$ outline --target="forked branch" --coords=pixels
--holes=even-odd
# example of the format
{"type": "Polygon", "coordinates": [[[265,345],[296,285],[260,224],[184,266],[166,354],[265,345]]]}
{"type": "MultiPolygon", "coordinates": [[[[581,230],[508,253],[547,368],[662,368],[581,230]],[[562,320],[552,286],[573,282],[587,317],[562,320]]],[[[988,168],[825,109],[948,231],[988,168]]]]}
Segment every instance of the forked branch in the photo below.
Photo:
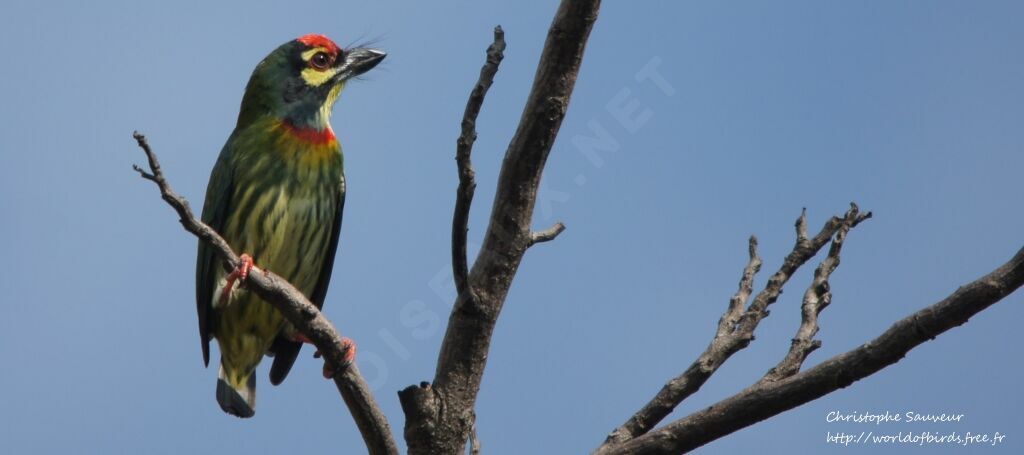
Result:
{"type": "Polygon", "coordinates": [[[475,402],[487,360],[493,330],[524,253],[532,244],[553,239],[565,228],[561,225],[539,233],[531,233],[531,221],[542,171],[567,110],[589,34],[598,14],[600,0],[563,0],[550,27],[531,90],[517,129],[509,145],[502,165],[489,223],[480,253],[470,270],[465,259],[466,224],[474,180],[469,163],[470,146],[475,135],[473,123],[485,90],[497,67],[496,51],[504,45],[499,28],[477,85],[470,97],[456,154],[460,179],[453,225],[453,272],[459,293],[453,308],[439,355],[433,382],[410,386],[398,393],[406,417],[405,436],[411,454],[453,454],[463,452],[475,422],[475,402]]]}
{"type": "Polygon", "coordinates": [[[702,410],[621,444],[606,449],[603,454],[671,454],[687,452],[731,433],[816,399],[849,385],[899,361],[912,349],[951,329],[967,322],[969,318],[989,307],[1024,285],[1024,247],[1012,259],[987,275],[963,286],[941,301],[922,309],[895,323],[881,335],[857,348],[834,357],[806,371],[775,381],[761,381],[735,395],[702,410]]]}
{"type": "Polygon", "coordinates": [[[651,430],[684,400],[696,392],[732,355],[748,346],[759,323],[769,314],[768,307],[776,301],[790,277],[828,243],[834,234],[844,227],[851,228],[871,215],[859,215],[854,204],[844,218],[831,217],[814,237],[809,237],[807,228],[806,211],[802,212],[795,223],[796,243],[778,270],[769,279],[764,288],[754,297],[752,302],[744,309],[751,294],[754,276],[760,269],[762,261],[757,254],[757,239],[751,236],[749,243],[749,263],[744,269],[737,293],[731,298],[726,311],[720,319],[716,334],[704,352],[680,375],[672,379],[646,404],[624,423],[609,434],[604,442],[596,451],[600,453],[651,430]]]}
{"type": "Polygon", "coordinates": [[[831,302],[830,276],[840,265],[840,254],[848,232],[861,222],[871,217],[871,213],[860,214],[856,204],[851,204],[851,208],[847,213],[833,239],[827,256],[816,268],[812,282],[805,292],[801,309],[801,323],[795,336],[792,340],[790,349],[785,357],[763,377],[761,381],[776,381],[797,374],[809,354],[821,346],[821,341],[813,339],[818,331],[818,316],[831,302]]]}

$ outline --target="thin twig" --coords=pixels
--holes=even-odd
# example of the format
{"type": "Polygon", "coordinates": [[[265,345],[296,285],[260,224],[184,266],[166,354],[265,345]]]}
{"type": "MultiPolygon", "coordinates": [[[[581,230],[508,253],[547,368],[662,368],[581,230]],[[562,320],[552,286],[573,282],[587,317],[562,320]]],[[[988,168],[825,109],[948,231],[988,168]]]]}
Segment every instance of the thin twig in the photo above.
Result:
{"type": "MultiPolygon", "coordinates": [[[[261,269],[261,273],[250,273],[246,281],[246,288],[277,308],[301,333],[311,340],[330,365],[345,365],[346,351],[341,336],[330,321],[298,290],[284,279],[269,271],[261,269]]],[[[356,423],[371,454],[397,454],[397,449],[389,425],[357,367],[353,364],[334,374],[333,378],[356,423]]],[[[227,269],[236,268],[240,263],[240,259],[221,236],[207,225],[195,217],[188,202],[173,190],[163,173],[156,155],[143,134],[136,132],[132,135],[148,158],[149,172],[136,165],[132,166],[142,177],[153,182],[158,186],[162,198],[178,213],[181,223],[185,229],[212,247],[227,269]]]]}
{"type": "Polygon", "coordinates": [[[795,224],[795,228],[797,233],[797,240],[798,244],[803,243],[809,241],[808,234],[806,216],[806,208],[801,209],[801,214],[798,218],[795,224]]]}
{"type": "Polygon", "coordinates": [[[459,180],[453,218],[452,241],[452,262],[454,282],[458,293],[463,294],[468,291],[468,277],[467,240],[469,213],[476,186],[475,175],[471,162],[472,147],[477,137],[476,128],[476,120],[487,92],[491,85],[501,63],[506,45],[502,28],[498,25],[494,30],[494,40],[487,50],[487,58],[481,69],[479,78],[468,99],[461,125],[461,133],[457,141],[456,157],[459,180]]]}
{"type": "Polygon", "coordinates": [[[624,423],[610,433],[595,452],[601,453],[649,431],[672,412],[682,401],[696,392],[732,355],[748,346],[758,325],[768,314],[767,308],[776,301],[788,279],[827,243],[842,224],[842,218],[831,217],[813,238],[808,237],[806,225],[806,211],[802,211],[796,222],[796,243],[778,270],[769,279],[767,283],[743,312],[739,311],[750,293],[749,287],[760,265],[760,259],[756,254],[756,239],[752,238],[750,242],[750,261],[744,271],[737,294],[730,300],[729,307],[720,319],[719,326],[715,336],[703,353],[682,373],[665,384],[655,396],[624,423]]]}
{"type": "Polygon", "coordinates": [[[542,231],[531,232],[529,244],[531,246],[538,243],[547,242],[553,240],[566,229],[565,225],[561,222],[558,222],[549,228],[542,231]]]}
{"type": "Polygon", "coordinates": [[[760,382],[718,403],[669,424],[664,427],[609,448],[603,454],[675,454],[689,451],[741,429],[836,391],[896,363],[916,347],[951,329],[967,322],[970,318],[1014,292],[1024,284],[1024,247],[1012,259],[987,275],[963,286],[941,301],[918,311],[898,321],[878,337],[805,371],[774,382],[760,382]]]}
{"type": "Polygon", "coordinates": [[[760,270],[763,262],[757,252],[758,242],[756,236],[751,236],[748,241],[748,251],[749,261],[742,274],[737,291],[730,300],[727,310],[720,319],[716,334],[716,338],[724,337],[733,332],[738,321],[749,299],[752,292],[754,279],[756,275],[760,270]]]}
{"type": "Polygon", "coordinates": [[[871,217],[871,212],[861,215],[856,204],[851,204],[851,207],[844,217],[841,225],[832,240],[828,254],[816,268],[812,282],[805,292],[801,309],[801,323],[792,341],[787,355],[760,380],[764,382],[774,382],[798,373],[807,356],[821,346],[821,341],[813,339],[819,330],[818,316],[831,302],[831,297],[829,278],[840,264],[840,255],[847,235],[851,228],[871,217]]]}

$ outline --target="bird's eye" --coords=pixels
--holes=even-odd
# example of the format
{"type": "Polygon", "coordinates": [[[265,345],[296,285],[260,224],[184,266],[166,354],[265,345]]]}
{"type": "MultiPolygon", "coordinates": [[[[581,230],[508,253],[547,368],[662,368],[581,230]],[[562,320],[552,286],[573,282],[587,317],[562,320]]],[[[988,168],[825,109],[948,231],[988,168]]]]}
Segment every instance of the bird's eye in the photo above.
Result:
{"type": "Polygon", "coordinates": [[[332,64],[334,60],[334,56],[324,52],[318,52],[312,56],[309,61],[310,66],[318,70],[325,70],[332,64]]]}

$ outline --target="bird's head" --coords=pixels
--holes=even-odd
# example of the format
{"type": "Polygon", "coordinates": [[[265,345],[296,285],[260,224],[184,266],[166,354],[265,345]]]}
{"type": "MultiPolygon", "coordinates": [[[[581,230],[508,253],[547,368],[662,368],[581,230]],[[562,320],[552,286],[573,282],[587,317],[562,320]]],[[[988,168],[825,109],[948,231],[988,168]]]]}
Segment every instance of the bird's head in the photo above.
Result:
{"type": "Polygon", "coordinates": [[[243,126],[260,118],[268,116],[287,121],[295,126],[320,130],[327,127],[332,108],[347,80],[364,73],[377,65],[387,55],[382,51],[366,48],[342,49],[324,35],[310,34],[286,43],[276,49],[257,65],[245,90],[238,122],[239,126],[243,126]]]}

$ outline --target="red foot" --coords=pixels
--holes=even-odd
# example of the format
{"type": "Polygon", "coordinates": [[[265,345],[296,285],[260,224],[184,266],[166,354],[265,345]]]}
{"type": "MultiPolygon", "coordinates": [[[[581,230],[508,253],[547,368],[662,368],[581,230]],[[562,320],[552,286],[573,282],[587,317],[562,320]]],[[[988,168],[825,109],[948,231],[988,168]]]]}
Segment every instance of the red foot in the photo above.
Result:
{"type": "Polygon", "coordinates": [[[345,351],[344,363],[345,363],[344,367],[351,365],[354,361],[356,356],[357,350],[356,345],[354,341],[346,337],[342,337],[342,347],[345,351]]]}
{"type": "Polygon", "coordinates": [[[227,276],[225,285],[222,292],[219,302],[220,305],[224,305],[230,302],[230,295],[234,287],[236,281],[244,282],[247,279],[250,272],[254,265],[252,257],[247,254],[242,254],[240,257],[241,264],[236,268],[227,276]]]}
{"type": "Polygon", "coordinates": [[[343,371],[351,365],[355,360],[357,348],[355,342],[346,337],[342,337],[341,343],[341,347],[345,353],[343,363],[340,368],[333,368],[326,360],[323,369],[323,374],[326,379],[332,379],[337,374],[343,371]]]}

